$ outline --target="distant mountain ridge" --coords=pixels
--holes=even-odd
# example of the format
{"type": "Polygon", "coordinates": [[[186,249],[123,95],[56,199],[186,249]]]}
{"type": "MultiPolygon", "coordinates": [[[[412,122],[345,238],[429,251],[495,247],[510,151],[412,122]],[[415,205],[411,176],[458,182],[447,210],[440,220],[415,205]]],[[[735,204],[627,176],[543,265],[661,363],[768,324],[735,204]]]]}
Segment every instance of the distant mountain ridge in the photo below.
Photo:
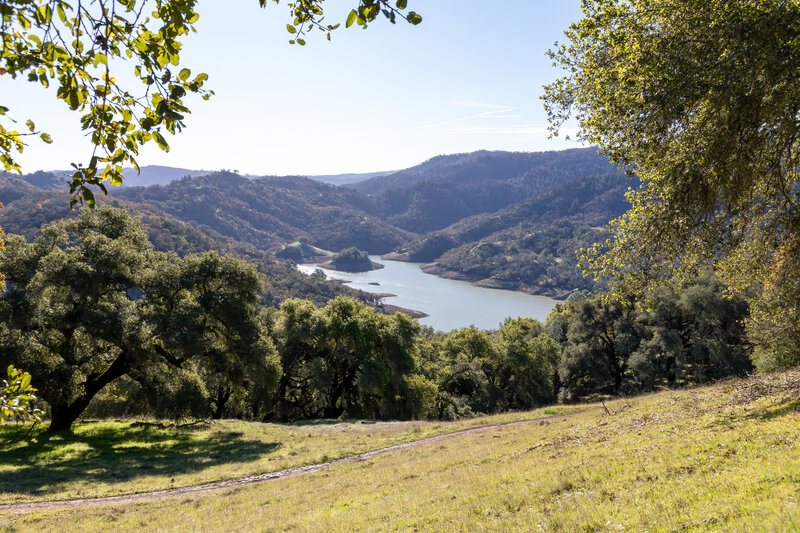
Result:
{"type": "MultiPolygon", "coordinates": [[[[191,177],[192,170],[149,166],[147,176],[159,185],[110,188],[111,197],[136,207],[137,212],[155,213],[215,237],[207,242],[229,243],[255,257],[266,252],[300,259],[316,248],[315,255],[333,254],[351,246],[378,255],[396,251],[390,257],[432,263],[425,268],[430,272],[488,285],[562,297],[574,289],[593,288],[593,281],[582,278],[574,251],[606,237],[605,224],[628,209],[623,193],[634,183],[591,147],[557,152],[526,153],[485,151],[437,157],[409,169],[373,177],[341,188],[320,180],[326,176],[245,176],[225,170],[191,177]]],[[[51,173],[39,172],[17,178],[0,175],[0,201],[26,208],[31,219],[21,225],[32,225],[55,202],[45,190],[67,191],[66,179],[51,173]]],[[[168,245],[167,230],[159,230],[158,236],[169,248],[185,249],[186,230],[175,223],[175,241],[168,245]]],[[[365,175],[338,175],[343,179],[359,179],[365,175]]]]}
{"type": "Polygon", "coordinates": [[[112,191],[114,196],[124,200],[150,204],[177,218],[194,224],[208,226],[221,234],[250,244],[264,250],[278,250],[287,243],[301,240],[323,249],[336,251],[351,246],[373,253],[384,253],[392,250],[415,235],[385,222],[375,215],[374,202],[356,191],[340,188],[302,177],[295,176],[248,178],[229,172],[218,173],[184,179],[165,185],[112,191]]]}
{"type": "Polygon", "coordinates": [[[410,168],[371,178],[349,186],[367,195],[375,195],[392,188],[405,187],[421,181],[437,181],[458,184],[487,180],[502,181],[523,177],[533,170],[566,162],[579,173],[609,173],[615,168],[594,148],[576,148],[558,151],[536,152],[481,151],[448,155],[439,155],[410,168]],[[597,172],[596,165],[604,167],[602,172],[597,172]]]}
{"type": "Polygon", "coordinates": [[[422,234],[442,229],[462,219],[478,214],[495,212],[558,185],[582,177],[623,173],[614,167],[594,147],[554,152],[522,153],[485,151],[434,158],[416,167],[349,186],[375,199],[379,215],[388,222],[405,230],[422,234]]]}
{"type": "MultiPolygon", "coordinates": [[[[156,165],[141,166],[139,173],[135,168],[129,167],[123,169],[123,187],[146,187],[156,185],[165,185],[187,176],[201,176],[210,174],[214,171],[188,169],[156,165]]],[[[44,190],[63,190],[67,187],[75,170],[53,170],[51,171],[39,171],[18,177],[44,190]]]]}
{"type": "Polygon", "coordinates": [[[308,175],[307,177],[314,180],[333,185],[340,186],[350,185],[362,182],[369,179],[384,176],[393,173],[397,171],[378,171],[380,172],[360,173],[350,173],[330,175],[308,175]]]}

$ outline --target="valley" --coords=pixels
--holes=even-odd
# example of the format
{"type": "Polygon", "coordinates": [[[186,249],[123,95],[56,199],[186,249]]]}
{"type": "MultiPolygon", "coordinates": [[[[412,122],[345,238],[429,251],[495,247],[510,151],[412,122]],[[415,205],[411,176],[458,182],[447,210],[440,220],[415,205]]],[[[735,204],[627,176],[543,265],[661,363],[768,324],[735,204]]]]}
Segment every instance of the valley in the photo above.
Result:
{"type": "MultiPolygon", "coordinates": [[[[144,166],[141,187],[133,175],[122,189],[112,188],[108,200],[168,223],[180,233],[190,232],[205,245],[189,245],[185,235],[176,241],[168,231],[158,231],[159,247],[183,253],[216,247],[276,264],[274,257],[306,263],[329,257],[348,247],[393,259],[425,263],[425,272],[484,286],[562,299],[575,290],[595,290],[603,287],[581,275],[575,251],[607,237],[603,226],[625,210],[624,192],[633,183],[591,148],[554,152],[526,153],[485,151],[437,157],[411,168],[395,172],[344,176],[339,187],[323,181],[332,177],[246,177],[231,171],[208,172],[144,166]]],[[[8,207],[0,212],[0,224],[9,232],[31,236],[43,222],[70,215],[61,201],[63,185],[57,175],[40,172],[19,177],[8,174],[0,177],[0,201],[8,207]]]]}

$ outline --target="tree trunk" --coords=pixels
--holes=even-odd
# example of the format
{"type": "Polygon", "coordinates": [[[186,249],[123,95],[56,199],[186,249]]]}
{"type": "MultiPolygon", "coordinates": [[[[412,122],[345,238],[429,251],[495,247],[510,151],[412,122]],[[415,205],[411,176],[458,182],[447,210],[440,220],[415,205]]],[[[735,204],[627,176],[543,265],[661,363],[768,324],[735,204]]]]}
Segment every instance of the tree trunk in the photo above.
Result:
{"type": "Polygon", "coordinates": [[[215,419],[222,419],[224,412],[225,407],[231,395],[231,387],[225,387],[219,386],[214,401],[215,407],[213,417],[215,419]]]}
{"type": "Polygon", "coordinates": [[[47,431],[51,433],[70,430],[72,425],[87,407],[95,395],[110,382],[126,373],[129,368],[124,353],[114,360],[110,366],[101,374],[90,374],[84,385],[84,393],[70,403],[56,404],[51,403],[51,421],[47,431]]]}

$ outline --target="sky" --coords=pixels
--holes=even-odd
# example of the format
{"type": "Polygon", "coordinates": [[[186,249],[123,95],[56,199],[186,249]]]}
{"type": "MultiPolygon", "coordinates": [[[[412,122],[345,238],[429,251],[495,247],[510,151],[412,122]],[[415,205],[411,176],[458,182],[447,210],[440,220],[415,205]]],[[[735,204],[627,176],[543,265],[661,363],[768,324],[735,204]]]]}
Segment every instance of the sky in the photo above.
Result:
{"type": "MultiPolygon", "coordinates": [[[[285,25],[290,22],[286,2],[260,9],[257,0],[199,0],[197,33],[185,39],[181,65],[210,75],[206,86],[216,92],[209,102],[191,96],[185,131],[167,138],[172,149],[166,154],[154,146],[141,151],[138,164],[212,170],[224,168],[255,175],[359,173],[407,168],[436,155],[467,152],[481,149],[519,151],[557,150],[579,146],[575,141],[548,138],[546,115],[541,100],[542,86],[561,75],[545,55],[571,22],[580,18],[579,0],[408,0],[408,8],[424,16],[418,27],[400,21],[394,26],[381,17],[364,30],[356,26],[334,30],[330,43],[321,32],[309,35],[307,46],[290,45],[285,25]]],[[[79,127],[78,115],[55,97],[55,86],[48,90],[23,80],[0,77],[0,101],[18,118],[32,118],[39,129],[52,133],[52,146],[33,140],[18,159],[24,172],[69,168],[71,162],[86,162],[91,150],[79,127]]],[[[343,22],[358,0],[325,0],[326,22],[343,22]]]]}

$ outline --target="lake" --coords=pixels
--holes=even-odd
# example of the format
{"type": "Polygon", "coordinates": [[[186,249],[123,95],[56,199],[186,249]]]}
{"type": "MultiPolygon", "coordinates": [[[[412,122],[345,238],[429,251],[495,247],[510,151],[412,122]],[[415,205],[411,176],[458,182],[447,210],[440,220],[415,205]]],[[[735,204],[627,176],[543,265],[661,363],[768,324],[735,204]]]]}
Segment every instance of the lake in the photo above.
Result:
{"type": "MultiPolygon", "coordinates": [[[[547,297],[530,295],[522,292],[479,287],[467,282],[447,279],[425,273],[420,268],[420,264],[382,259],[378,256],[371,256],[372,261],[386,265],[383,269],[360,273],[350,273],[321,269],[331,279],[347,280],[350,287],[372,293],[389,293],[397,295],[385,299],[385,303],[425,312],[430,316],[420,319],[420,323],[438,330],[447,331],[473,325],[481,329],[495,329],[508,317],[532,317],[543,322],[558,301],[547,297]]],[[[312,274],[318,265],[304,264],[297,267],[304,273],[312,274]]]]}

